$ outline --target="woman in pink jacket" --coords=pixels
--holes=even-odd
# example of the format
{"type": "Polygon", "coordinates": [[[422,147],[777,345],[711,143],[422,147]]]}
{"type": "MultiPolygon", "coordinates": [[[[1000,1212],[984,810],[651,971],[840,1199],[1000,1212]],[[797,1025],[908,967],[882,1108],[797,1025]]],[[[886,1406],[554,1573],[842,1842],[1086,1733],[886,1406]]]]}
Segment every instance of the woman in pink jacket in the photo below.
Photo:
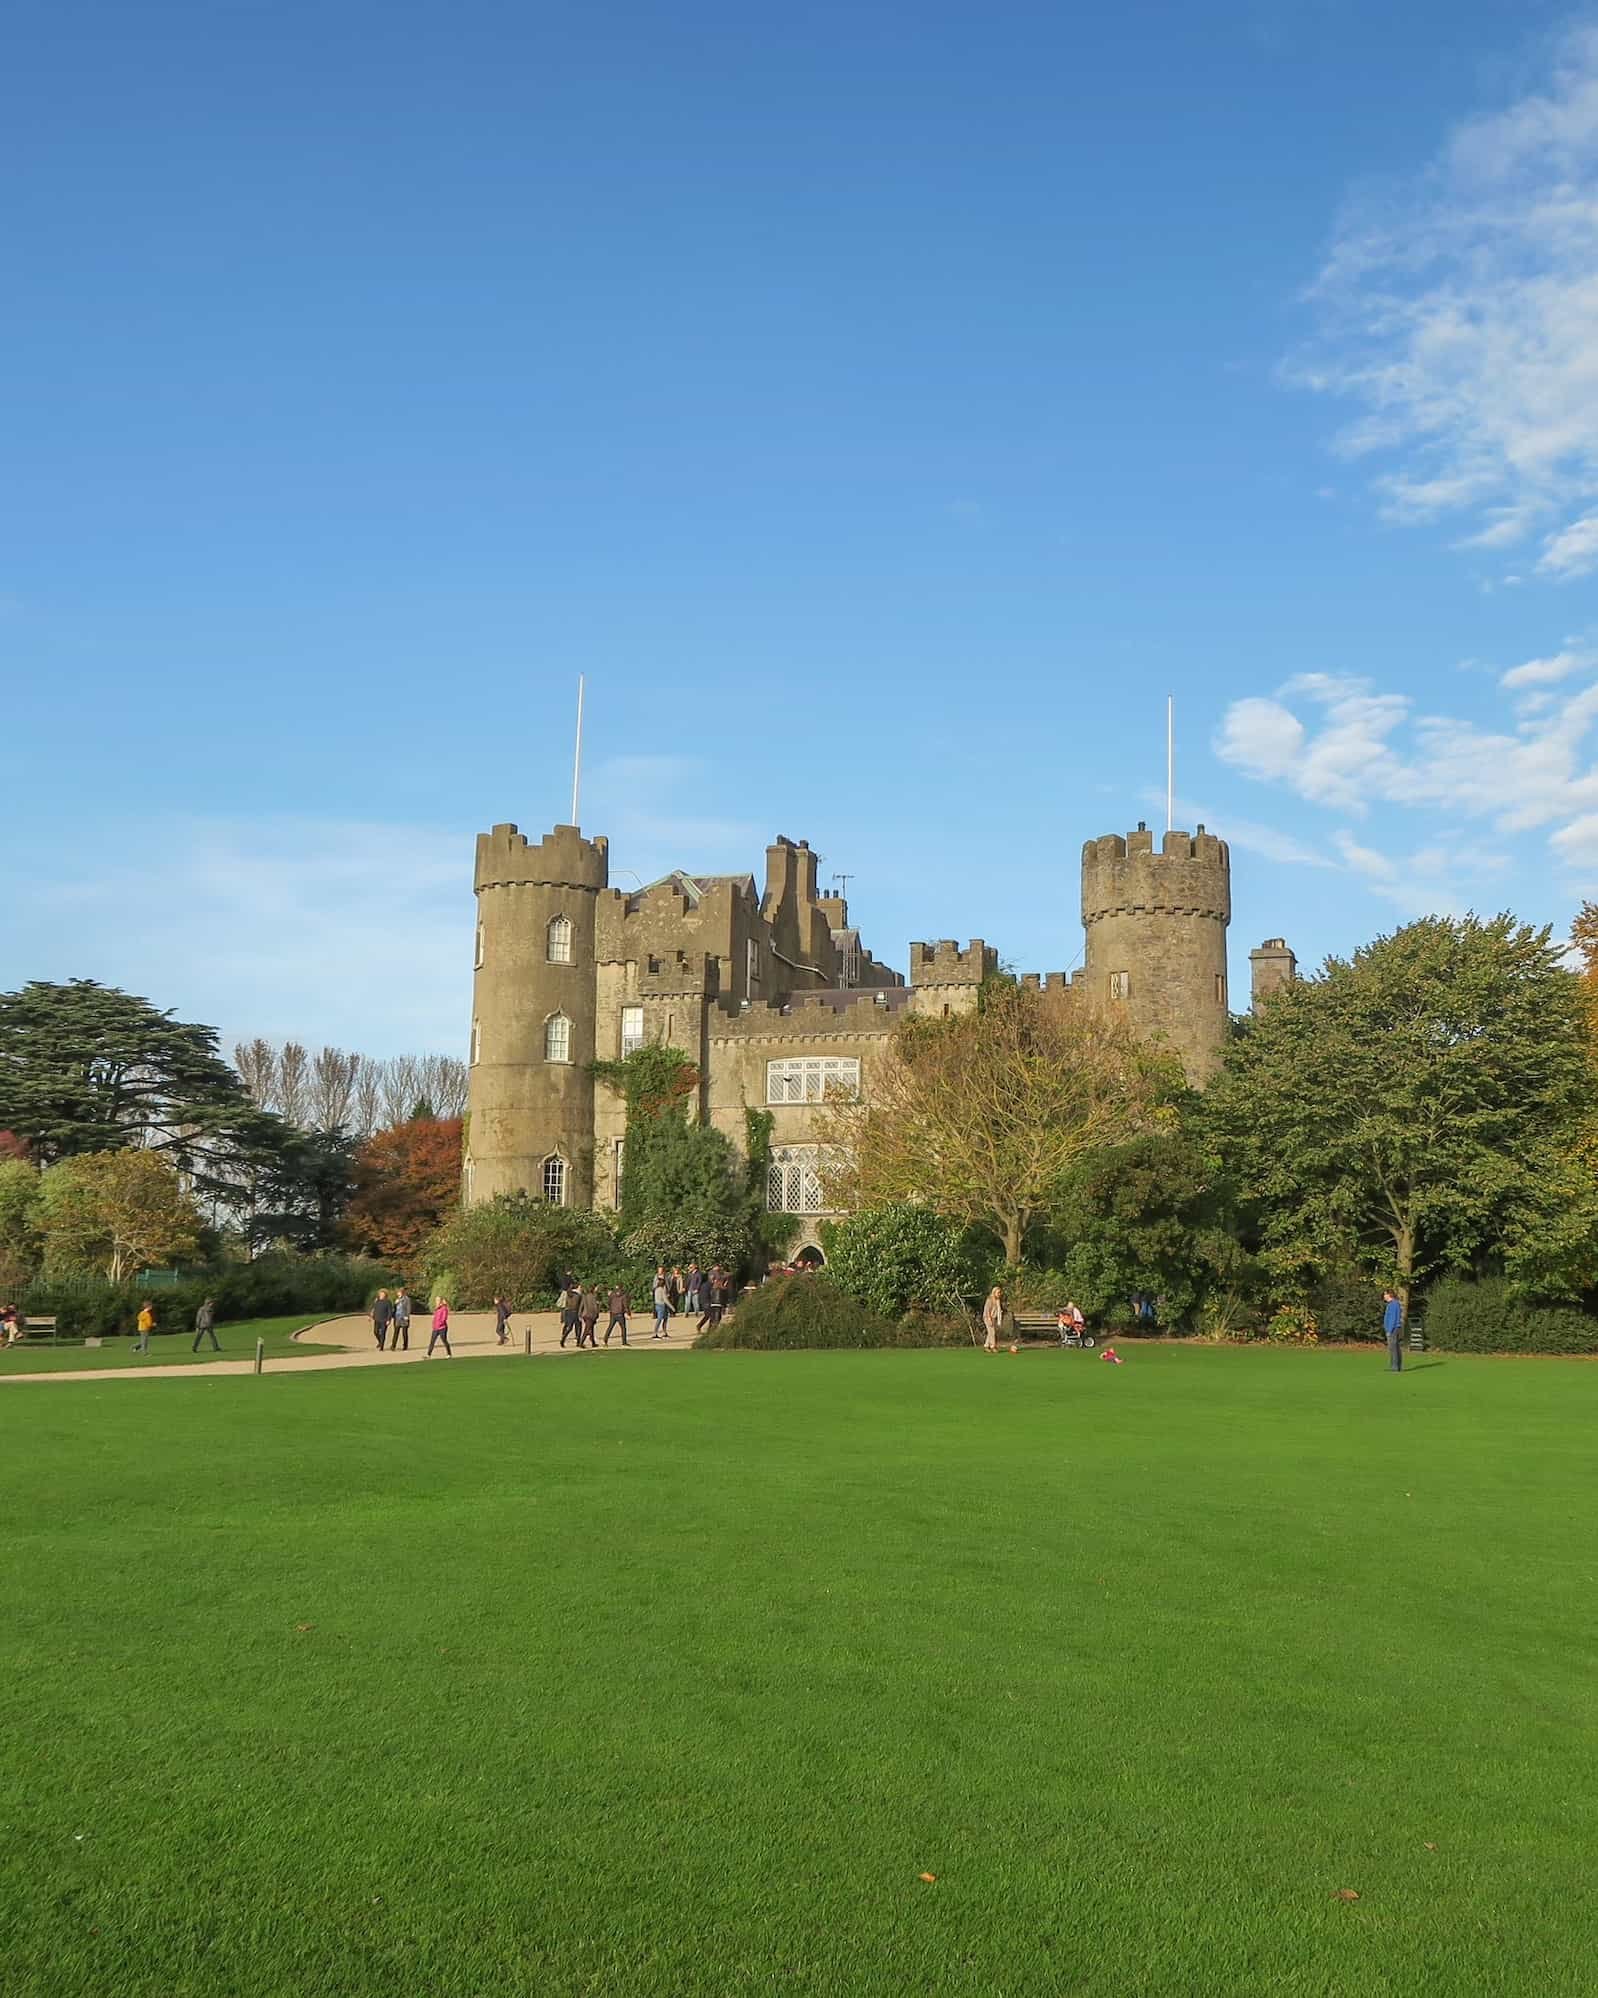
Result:
{"type": "Polygon", "coordinates": [[[449,1340],[449,1303],[441,1297],[437,1301],[432,1321],[432,1331],[426,1356],[431,1357],[435,1346],[441,1342],[447,1357],[453,1356],[449,1340]]]}

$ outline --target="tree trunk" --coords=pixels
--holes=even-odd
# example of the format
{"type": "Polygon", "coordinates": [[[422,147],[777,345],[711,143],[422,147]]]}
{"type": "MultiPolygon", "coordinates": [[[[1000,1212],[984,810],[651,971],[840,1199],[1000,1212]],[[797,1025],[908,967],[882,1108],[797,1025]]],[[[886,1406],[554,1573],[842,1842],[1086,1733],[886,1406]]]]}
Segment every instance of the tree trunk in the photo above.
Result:
{"type": "Polygon", "coordinates": [[[1395,1244],[1398,1275],[1398,1292],[1406,1325],[1409,1317],[1411,1283],[1413,1268],[1415,1242],[1413,1227],[1406,1225],[1395,1231],[1395,1244]]]}
{"type": "Polygon", "coordinates": [[[1021,1218],[1015,1215],[1006,1215],[1000,1219],[1007,1267],[1014,1268],[1020,1266],[1024,1225],[1021,1218]]]}

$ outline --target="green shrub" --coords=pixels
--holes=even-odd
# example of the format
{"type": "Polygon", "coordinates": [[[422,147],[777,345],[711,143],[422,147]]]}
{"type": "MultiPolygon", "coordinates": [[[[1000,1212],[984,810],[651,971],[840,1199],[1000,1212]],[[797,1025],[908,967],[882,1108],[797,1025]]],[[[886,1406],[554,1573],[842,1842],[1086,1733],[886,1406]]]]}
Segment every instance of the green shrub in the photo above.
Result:
{"type": "Polygon", "coordinates": [[[70,1337],[104,1337],[132,1331],[144,1296],[151,1297],[159,1329],[163,1333],[192,1329],[195,1314],[206,1296],[214,1300],[218,1323],[323,1311],[333,1314],[361,1311],[379,1286],[394,1287],[398,1278],[387,1266],[362,1257],[276,1252],[247,1263],[230,1263],[171,1284],[145,1290],[136,1284],[113,1285],[102,1282],[40,1286],[29,1293],[29,1313],[55,1316],[57,1333],[70,1337]]]}
{"type": "Polygon", "coordinates": [[[784,1275],[774,1277],[740,1299],[732,1315],[700,1335],[696,1345],[712,1349],[798,1350],[802,1349],[888,1347],[901,1343],[898,1325],[844,1294],[824,1276],[784,1275]]]}
{"type": "Polygon", "coordinates": [[[949,1312],[966,1296],[979,1292],[982,1278],[965,1249],[961,1231],[944,1222],[928,1207],[906,1202],[897,1202],[866,1209],[821,1230],[829,1280],[840,1290],[883,1317],[899,1316],[911,1310],[949,1312]]]}
{"type": "Polygon", "coordinates": [[[423,1250],[421,1291],[430,1296],[437,1289],[459,1308],[486,1308],[496,1294],[506,1296],[517,1310],[545,1309],[554,1305],[562,1279],[569,1272],[604,1289],[618,1282],[641,1304],[654,1270],[621,1244],[608,1218],[591,1211],[554,1206],[513,1194],[454,1214],[430,1239],[423,1250]]]}
{"type": "Polygon", "coordinates": [[[1330,1271],[1311,1286],[1307,1300],[1322,1342],[1383,1341],[1381,1288],[1370,1279],[1352,1271],[1330,1271]]]}
{"type": "Polygon", "coordinates": [[[1574,1307],[1540,1306],[1523,1302],[1504,1279],[1469,1280],[1451,1276],[1437,1282],[1426,1302],[1424,1321],[1427,1344],[1457,1353],[1598,1354],[1598,1318],[1574,1307]]]}

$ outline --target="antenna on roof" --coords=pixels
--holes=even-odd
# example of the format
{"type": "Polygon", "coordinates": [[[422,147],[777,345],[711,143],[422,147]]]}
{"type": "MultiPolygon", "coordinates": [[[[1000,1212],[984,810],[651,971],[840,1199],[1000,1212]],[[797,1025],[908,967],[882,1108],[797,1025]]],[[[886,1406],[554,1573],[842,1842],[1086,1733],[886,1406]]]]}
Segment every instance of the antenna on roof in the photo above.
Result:
{"type": "Polygon", "coordinates": [[[848,882],[856,877],[851,873],[835,873],[832,877],[833,882],[837,884],[839,899],[846,899],[848,882]]]}
{"type": "Polygon", "coordinates": [[[1168,695],[1167,708],[1167,817],[1166,832],[1171,832],[1174,824],[1174,695],[1168,695]]]}
{"type": "Polygon", "coordinates": [[[574,828],[579,826],[580,784],[585,676],[579,674],[571,815],[571,823],[574,828]]]}

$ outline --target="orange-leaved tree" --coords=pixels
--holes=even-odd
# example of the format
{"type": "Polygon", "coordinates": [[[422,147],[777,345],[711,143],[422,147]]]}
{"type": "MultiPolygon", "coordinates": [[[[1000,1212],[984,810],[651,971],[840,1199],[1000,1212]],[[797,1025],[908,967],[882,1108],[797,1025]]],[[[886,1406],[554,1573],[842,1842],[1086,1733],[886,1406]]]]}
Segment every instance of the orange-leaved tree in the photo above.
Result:
{"type": "Polygon", "coordinates": [[[463,1119],[455,1117],[445,1119],[415,1118],[376,1133],[361,1145],[354,1163],[355,1191],[344,1218],[343,1231],[353,1249],[404,1263],[415,1256],[428,1235],[457,1207],[460,1197],[463,1119]]]}

